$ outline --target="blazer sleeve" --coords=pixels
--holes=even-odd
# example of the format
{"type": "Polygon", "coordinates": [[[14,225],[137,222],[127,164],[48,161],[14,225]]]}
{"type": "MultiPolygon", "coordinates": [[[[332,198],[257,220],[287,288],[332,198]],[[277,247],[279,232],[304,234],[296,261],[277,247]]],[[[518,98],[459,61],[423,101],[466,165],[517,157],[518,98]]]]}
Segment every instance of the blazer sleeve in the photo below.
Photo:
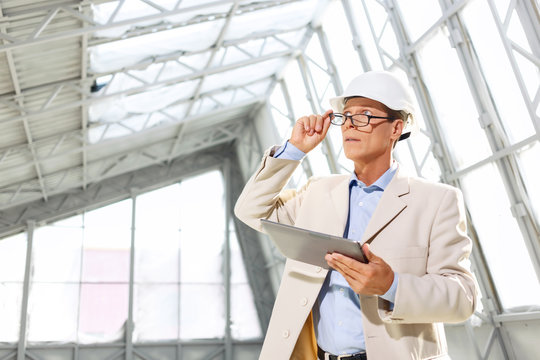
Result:
{"type": "Polygon", "coordinates": [[[297,210],[300,206],[302,197],[301,195],[308,184],[306,184],[302,190],[298,191],[291,189],[283,190],[295,170],[300,163],[300,161],[275,158],[272,156],[277,147],[273,147],[266,152],[259,167],[255,173],[246,184],[235,205],[234,211],[236,216],[245,223],[256,230],[262,231],[259,219],[266,219],[291,225],[294,225],[297,210]]]}
{"type": "Polygon", "coordinates": [[[426,274],[422,276],[404,273],[399,273],[399,281],[393,311],[380,310],[380,314],[383,321],[391,323],[421,323],[444,322],[459,322],[464,321],[471,316],[474,311],[477,299],[477,287],[475,279],[469,269],[469,256],[473,245],[466,232],[466,222],[462,194],[458,189],[448,187],[435,216],[431,231],[427,261],[426,274]]]}

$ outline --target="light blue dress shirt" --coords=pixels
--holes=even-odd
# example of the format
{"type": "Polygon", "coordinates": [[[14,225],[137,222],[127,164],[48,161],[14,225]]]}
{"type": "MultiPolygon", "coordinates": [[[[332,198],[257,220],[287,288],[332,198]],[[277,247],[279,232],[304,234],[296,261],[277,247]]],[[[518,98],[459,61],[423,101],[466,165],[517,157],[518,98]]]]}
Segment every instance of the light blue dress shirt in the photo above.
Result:
{"type": "MultiPolygon", "coordinates": [[[[318,345],[327,352],[337,355],[352,354],[365,350],[365,345],[359,297],[350,287],[343,276],[338,271],[330,270],[321,289],[319,296],[313,307],[315,330],[318,345]]],[[[348,222],[343,236],[355,241],[360,241],[367,225],[385,189],[395,174],[398,164],[394,162],[390,168],[371,186],[367,186],[357,179],[356,175],[352,173],[349,185],[350,198],[348,222]]],[[[287,142],[275,152],[274,157],[300,161],[306,154],[293,145],[287,142]]],[[[393,303],[397,289],[398,275],[394,272],[394,280],[389,290],[381,297],[393,303]]]]}

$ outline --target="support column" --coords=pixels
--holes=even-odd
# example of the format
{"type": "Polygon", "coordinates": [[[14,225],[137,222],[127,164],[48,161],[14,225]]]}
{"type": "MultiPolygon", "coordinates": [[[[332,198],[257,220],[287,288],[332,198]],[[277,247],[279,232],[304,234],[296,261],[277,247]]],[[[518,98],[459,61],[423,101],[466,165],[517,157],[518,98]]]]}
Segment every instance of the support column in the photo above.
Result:
{"type": "Polygon", "coordinates": [[[34,220],[28,220],[27,225],[27,244],[25,264],[25,271],[23,287],[23,293],[21,309],[21,316],[19,338],[17,354],[17,360],[25,360],[26,356],[27,332],[28,309],[29,291],[30,283],[31,279],[32,263],[33,239],[35,224],[34,220]]]}
{"type": "Polygon", "coordinates": [[[129,281],[128,308],[128,318],[126,324],[126,329],[125,340],[126,344],[125,353],[125,360],[133,360],[133,331],[134,327],[133,314],[134,282],[134,275],[135,267],[134,263],[135,259],[135,233],[136,211],[136,196],[133,190],[131,191],[132,205],[131,239],[130,256],[129,281]]]}
{"type": "Polygon", "coordinates": [[[225,360],[233,360],[231,326],[232,322],[231,315],[231,262],[230,239],[230,211],[231,195],[230,178],[231,174],[230,167],[230,160],[226,158],[222,171],[224,180],[225,206],[225,230],[224,253],[223,252],[224,260],[224,275],[225,297],[225,314],[226,318],[225,325],[225,360]]]}

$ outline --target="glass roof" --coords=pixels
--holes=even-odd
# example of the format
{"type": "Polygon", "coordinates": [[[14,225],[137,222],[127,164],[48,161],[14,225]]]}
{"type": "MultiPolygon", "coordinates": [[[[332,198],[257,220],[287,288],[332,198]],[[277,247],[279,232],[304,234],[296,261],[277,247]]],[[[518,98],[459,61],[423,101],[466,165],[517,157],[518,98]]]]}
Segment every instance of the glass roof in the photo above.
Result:
{"type": "Polygon", "coordinates": [[[123,2],[108,2],[92,6],[94,22],[105,25],[113,21],[124,21],[126,25],[96,32],[89,44],[89,71],[95,79],[95,91],[93,95],[105,100],[94,102],[89,108],[89,142],[93,143],[143,130],[167,122],[181,122],[193,115],[200,115],[210,111],[266,96],[274,83],[273,78],[284,67],[288,60],[300,46],[307,30],[306,26],[316,15],[321,2],[316,0],[277,2],[272,1],[244,2],[235,5],[231,2],[189,1],[166,0],[149,2],[132,0],[123,2]],[[152,14],[158,14],[163,10],[175,12],[172,16],[152,18],[152,14]],[[130,20],[144,17],[149,17],[148,21],[129,24],[130,20]],[[145,27],[155,27],[152,31],[140,34],[145,27]]]}

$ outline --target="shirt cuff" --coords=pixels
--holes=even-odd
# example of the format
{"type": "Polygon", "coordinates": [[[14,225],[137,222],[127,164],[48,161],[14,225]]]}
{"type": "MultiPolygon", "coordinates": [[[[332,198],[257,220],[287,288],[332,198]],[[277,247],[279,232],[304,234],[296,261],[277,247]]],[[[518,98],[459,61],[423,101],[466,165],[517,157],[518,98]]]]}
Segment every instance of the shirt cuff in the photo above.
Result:
{"type": "Polygon", "coordinates": [[[306,154],[293,145],[289,143],[289,141],[288,140],[285,144],[276,150],[273,157],[278,158],[290,160],[302,160],[303,158],[306,154]]]}
{"type": "Polygon", "coordinates": [[[396,294],[398,282],[398,275],[395,271],[394,273],[394,279],[392,284],[388,291],[384,294],[380,296],[382,298],[392,303],[392,305],[395,301],[396,294]]]}

